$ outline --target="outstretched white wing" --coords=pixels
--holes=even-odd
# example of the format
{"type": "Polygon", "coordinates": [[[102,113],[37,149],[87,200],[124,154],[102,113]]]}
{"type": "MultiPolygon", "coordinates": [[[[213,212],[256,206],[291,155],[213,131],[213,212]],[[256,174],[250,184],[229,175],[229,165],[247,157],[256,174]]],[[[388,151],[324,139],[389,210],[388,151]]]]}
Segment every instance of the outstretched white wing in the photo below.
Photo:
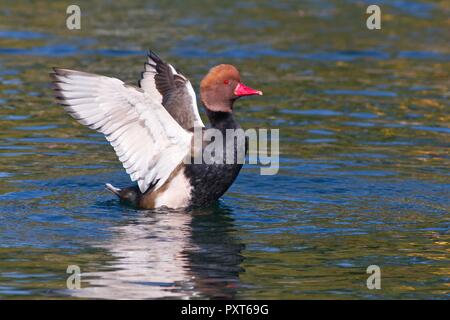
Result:
{"type": "Polygon", "coordinates": [[[51,75],[56,96],[59,102],[78,122],[104,134],[113,147],[116,153],[132,180],[137,182],[141,192],[145,192],[149,187],[154,185],[154,191],[162,186],[176,167],[181,163],[190,149],[191,134],[182,128],[170,115],[161,104],[148,97],[146,93],[137,88],[125,84],[119,79],[66,69],[55,68],[51,75]]]}

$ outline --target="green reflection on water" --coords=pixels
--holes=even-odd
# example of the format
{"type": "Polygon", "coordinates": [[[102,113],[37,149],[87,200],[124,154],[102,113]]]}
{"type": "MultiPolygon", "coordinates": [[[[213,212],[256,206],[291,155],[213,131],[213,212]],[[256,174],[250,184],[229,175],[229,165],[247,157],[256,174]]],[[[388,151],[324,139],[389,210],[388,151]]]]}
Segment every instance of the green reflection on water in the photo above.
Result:
{"type": "MultiPolygon", "coordinates": [[[[129,212],[116,204],[104,205],[110,197],[101,190],[102,178],[112,176],[127,182],[113,153],[102,137],[77,124],[53,103],[48,83],[48,73],[52,66],[61,66],[114,76],[135,84],[142,67],[144,51],[151,47],[189,76],[196,88],[202,77],[212,65],[224,62],[238,65],[247,84],[265,92],[263,98],[238,101],[236,112],[242,126],[280,128],[282,153],[280,177],[257,177],[257,170],[248,166],[225,200],[230,206],[230,221],[215,226],[245,248],[222,252],[215,246],[208,246],[210,234],[202,235],[200,243],[208,250],[236,258],[239,273],[217,275],[223,279],[215,286],[200,276],[193,289],[181,292],[187,296],[198,290],[201,297],[274,298],[447,298],[449,273],[448,203],[450,59],[449,6],[447,1],[413,2],[426,5],[408,9],[382,4],[382,31],[370,31],[365,28],[365,3],[361,1],[329,1],[241,2],[184,1],[175,5],[168,1],[129,1],[122,3],[78,1],[82,11],[82,31],[68,31],[65,27],[65,4],[46,0],[35,4],[23,1],[3,1],[0,23],[0,129],[0,237],[4,247],[0,248],[0,297],[65,297],[66,265],[80,263],[87,272],[95,272],[119,258],[92,239],[104,228],[100,243],[119,233],[114,227],[135,223],[129,212]],[[382,265],[383,279],[381,293],[365,289],[365,268],[372,263],[382,265]],[[60,243],[71,242],[72,234],[62,231],[51,241],[41,234],[32,236],[40,227],[51,231],[58,225],[74,232],[83,231],[69,248],[60,243]],[[62,216],[74,219],[70,222],[51,220],[62,216]],[[103,225],[94,225],[109,213],[103,225]],[[229,276],[231,285],[222,281],[229,276]]],[[[179,224],[191,228],[179,245],[190,253],[196,247],[197,221],[183,221],[179,224]]],[[[182,267],[194,273],[198,262],[188,255],[182,267]]]]}

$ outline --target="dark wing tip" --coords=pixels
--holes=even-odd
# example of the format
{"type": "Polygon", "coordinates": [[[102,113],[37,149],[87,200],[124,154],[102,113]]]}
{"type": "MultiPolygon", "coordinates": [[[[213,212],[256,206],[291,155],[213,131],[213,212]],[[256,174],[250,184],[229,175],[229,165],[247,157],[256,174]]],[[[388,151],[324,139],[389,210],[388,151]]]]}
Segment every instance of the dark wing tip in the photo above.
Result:
{"type": "Polygon", "coordinates": [[[153,51],[149,50],[148,53],[148,59],[154,62],[154,67],[152,64],[148,63],[149,65],[155,69],[157,73],[168,73],[169,78],[171,75],[172,77],[172,72],[168,64],[163,60],[155,53],[153,51]]]}
{"type": "Polygon", "coordinates": [[[66,100],[62,92],[63,91],[60,85],[59,85],[62,81],[61,79],[64,75],[64,69],[56,67],[52,67],[53,72],[50,72],[49,75],[51,81],[49,85],[50,89],[53,91],[53,95],[55,99],[56,103],[57,103],[64,106],[66,100]]]}
{"type": "Polygon", "coordinates": [[[157,64],[161,63],[165,63],[164,62],[156,53],[149,49],[147,53],[148,57],[152,60],[157,64]]]}
{"type": "Polygon", "coordinates": [[[62,90],[61,86],[60,86],[58,81],[54,81],[50,83],[50,88],[55,91],[62,91],[62,90]]]}
{"type": "Polygon", "coordinates": [[[53,82],[57,82],[61,80],[61,76],[62,78],[64,75],[64,69],[57,67],[52,67],[53,72],[49,72],[49,76],[50,78],[53,82]]]}
{"type": "Polygon", "coordinates": [[[78,75],[88,77],[98,77],[101,76],[93,73],[92,73],[81,71],[63,68],[55,67],[53,67],[53,73],[57,76],[64,77],[72,75],[78,75]]]}
{"type": "Polygon", "coordinates": [[[59,80],[59,79],[56,73],[54,72],[50,72],[49,75],[50,79],[54,82],[60,81],[59,80]]]}
{"type": "Polygon", "coordinates": [[[79,71],[67,69],[58,67],[54,67],[52,68],[54,72],[53,73],[57,76],[66,76],[72,73],[76,73],[79,71]]]}

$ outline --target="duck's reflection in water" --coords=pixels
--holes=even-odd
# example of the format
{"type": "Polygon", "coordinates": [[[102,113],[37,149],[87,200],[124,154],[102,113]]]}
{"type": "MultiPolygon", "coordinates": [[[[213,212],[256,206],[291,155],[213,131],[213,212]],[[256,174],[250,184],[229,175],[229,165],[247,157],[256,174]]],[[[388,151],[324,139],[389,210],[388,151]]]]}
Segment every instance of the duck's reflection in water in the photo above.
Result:
{"type": "Polygon", "coordinates": [[[82,273],[82,289],[72,291],[73,295],[80,297],[115,299],[191,298],[233,298],[239,285],[239,278],[242,246],[234,235],[234,225],[229,208],[219,205],[205,209],[196,209],[188,211],[145,212],[139,213],[138,217],[124,225],[114,228],[112,237],[109,242],[100,244],[101,248],[106,249],[113,258],[111,263],[108,267],[96,272],[82,273]]]}

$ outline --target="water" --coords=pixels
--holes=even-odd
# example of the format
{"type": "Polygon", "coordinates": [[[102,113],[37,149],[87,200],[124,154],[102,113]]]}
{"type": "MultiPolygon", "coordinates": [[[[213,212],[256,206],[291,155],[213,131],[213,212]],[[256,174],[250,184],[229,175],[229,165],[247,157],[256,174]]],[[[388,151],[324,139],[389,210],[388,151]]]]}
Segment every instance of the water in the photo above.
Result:
{"type": "Polygon", "coordinates": [[[65,4],[48,1],[33,5],[19,1],[3,1],[0,16],[0,298],[268,298],[272,299],[337,298],[450,298],[449,171],[449,132],[450,60],[448,24],[449,3],[417,1],[382,1],[382,31],[370,31],[365,28],[366,1],[294,1],[228,1],[206,6],[190,0],[176,6],[163,1],[129,1],[125,4],[81,2],[82,31],[65,30],[65,4]],[[103,137],[77,124],[52,101],[47,75],[52,66],[68,67],[117,77],[135,84],[142,67],[144,51],[149,47],[181,69],[197,87],[200,80],[210,67],[223,61],[238,66],[247,85],[264,91],[264,96],[239,101],[234,110],[243,128],[280,128],[281,167],[278,176],[260,176],[258,166],[245,166],[235,184],[216,206],[189,211],[139,211],[120,205],[101,185],[107,181],[125,187],[130,181],[103,137]],[[382,273],[382,290],[366,289],[366,267],[378,264],[382,273]],[[82,290],[67,290],[67,266],[78,265],[82,272],[82,290]]]}

